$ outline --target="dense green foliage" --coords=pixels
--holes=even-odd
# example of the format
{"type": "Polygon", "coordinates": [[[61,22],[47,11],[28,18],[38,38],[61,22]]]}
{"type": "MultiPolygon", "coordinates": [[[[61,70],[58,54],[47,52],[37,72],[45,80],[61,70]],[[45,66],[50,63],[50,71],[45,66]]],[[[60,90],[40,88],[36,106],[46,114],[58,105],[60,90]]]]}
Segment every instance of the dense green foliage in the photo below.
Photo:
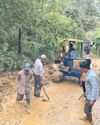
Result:
{"type": "Polygon", "coordinates": [[[100,34],[99,36],[100,31],[98,27],[100,27],[99,20],[100,22],[100,1],[98,0],[97,1],[93,0],[62,0],[50,0],[0,0],[0,54],[0,71],[12,70],[18,68],[22,67],[22,65],[26,62],[31,62],[32,59],[38,57],[41,53],[45,53],[50,61],[54,61],[53,60],[55,56],[55,48],[59,47],[61,43],[64,38],[72,38],[87,39],[91,39],[93,40],[97,43],[93,50],[99,49],[98,50],[97,54],[94,50],[94,54],[100,55],[100,47],[98,47],[100,38],[100,34]],[[18,37],[19,28],[21,29],[22,33],[22,53],[18,55],[18,37]]]}

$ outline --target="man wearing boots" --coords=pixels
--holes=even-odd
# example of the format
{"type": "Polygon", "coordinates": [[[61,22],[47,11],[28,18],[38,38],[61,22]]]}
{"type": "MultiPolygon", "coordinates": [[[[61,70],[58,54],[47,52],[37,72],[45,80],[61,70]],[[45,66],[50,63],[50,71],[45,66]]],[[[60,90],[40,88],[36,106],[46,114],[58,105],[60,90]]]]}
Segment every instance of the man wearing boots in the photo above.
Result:
{"type": "Polygon", "coordinates": [[[44,79],[43,72],[44,74],[43,67],[44,63],[46,59],[46,55],[42,54],[44,55],[42,55],[37,59],[36,60],[34,66],[34,77],[35,81],[34,92],[34,96],[39,97],[40,97],[40,94],[42,85],[41,81],[44,79]]]}
{"type": "Polygon", "coordinates": [[[32,79],[32,72],[30,70],[31,67],[29,63],[26,63],[24,66],[23,70],[19,72],[18,73],[17,78],[18,82],[18,86],[17,99],[16,99],[19,104],[20,100],[21,102],[25,94],[26,97],[27,107],[27,112],[29,115],[30,111],[30,100],[31,86],[30,80],[32,79]]]}
{"type": "Polygon", "coordinates": [[[85,61],[80,64],[80,67],[83,73],[86,73],[85,82],[85,90],[86,88],[85,93],[86,98],[85,102],[84,111],[86,115],[87,116],[83,119],[81,120],[85,120],[91,122],[92,122],[92,108],[94,105],[98,97],[98,82],[97,77],[95,73],[92,69],[90,69],[91,60],[89,61],[85,61]]]}

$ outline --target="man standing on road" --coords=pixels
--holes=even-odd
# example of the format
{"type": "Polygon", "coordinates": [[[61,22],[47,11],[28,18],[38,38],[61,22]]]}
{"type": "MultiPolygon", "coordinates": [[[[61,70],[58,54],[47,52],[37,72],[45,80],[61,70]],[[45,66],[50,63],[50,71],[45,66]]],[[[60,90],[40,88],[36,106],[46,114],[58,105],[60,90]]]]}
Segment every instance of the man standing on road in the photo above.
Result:
{"type": "Polygon", "coordinates": [[[19,72],[18,73],[17,79],[19,83],[18,85],[18,89],[17,98],[18,104],[23,98],[25,93],[26,96],[27,108],[27,113],[30,113],[30,100],[31,86],[30,80],[32,79],[32,72],[30,70],[31,67],[29,63],[26,63],[24,66],[23,70],[19,72]]]}
{"type": "Polygon", "coordinates": [[[44,74],[43,67],[44,63],[46,59],[46,54],[45,56],[44,54],[39,57],[41,58],[36,59],[34,66],[34,77],[35,81],[34,92],[34,96],[39,97],[40,97],[40,94],[42,85],[41,81],[44,79],[43,72],[44,74]]]}
{"type": "Polygon", "coordinates": [[[91,61],[85,61],[80,64],[80,68],[81,68],[83,73],[86,73],[85,80],[85,90],[86,88],[85,93],[86,99],[84,109],[84,113],[85,111],[86,116],[83,120],[87,121],[92,122],[92,108],[94,105],[94,104],[96,101],[98,97],[98,82],[97,77],[94,71],[91,69],[90,68],[91,61]]]}

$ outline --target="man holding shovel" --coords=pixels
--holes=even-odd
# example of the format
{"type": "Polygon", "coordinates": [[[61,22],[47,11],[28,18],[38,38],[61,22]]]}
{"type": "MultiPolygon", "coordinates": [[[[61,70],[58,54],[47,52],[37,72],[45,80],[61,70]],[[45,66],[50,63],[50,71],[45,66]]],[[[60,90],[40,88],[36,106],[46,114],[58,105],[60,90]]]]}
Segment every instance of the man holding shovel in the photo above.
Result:
{"type": "Polygon", "coordinates": [[[44,77],[43,72],[44,74],[43,66],[46,59],[47,58],[46,55],[42,54],[38,59],[36,59],[34,66],[34,77],[35,81],[34,92],[34,96],[39,97],[40,97],[41,89],[42,85],[42,81],[45,80],[44,77]]]}

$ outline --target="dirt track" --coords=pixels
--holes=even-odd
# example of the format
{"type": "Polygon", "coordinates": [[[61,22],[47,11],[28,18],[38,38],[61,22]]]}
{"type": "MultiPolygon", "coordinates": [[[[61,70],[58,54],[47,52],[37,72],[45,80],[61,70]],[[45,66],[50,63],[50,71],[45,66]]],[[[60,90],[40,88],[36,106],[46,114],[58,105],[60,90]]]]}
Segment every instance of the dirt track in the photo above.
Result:
{"type": "MultiPolygon", "coordinates": [[[[56,84],[51,82],[49,82],[49,85],[45,87],[48,94],[50,98],[50,101],[48,102],[44,102],[40,99],[37,98],[33,96],[33,92],[31,98],[31,114],[27,114],[25,110],[26,109],[25,104],[26,104],[24,99],[20,105],[17,105],[16,102],[16,85],[17,83],[14,77],[11,77],[7,75],[8,76],[2,77],[1,76],[0,83],[1,83],[5,82],[5,78],[9,83],[9,79],[11,83],[10,84],[11,91],[10,92],[8,91],[8,95],[4,96],[5,99],[4,100],[1,106],[2,108],[0,114],[0,125],[91,125],[88,123],[84,122],[80,120],[79,119],[84,116],[83,110],[84,100],[80,100],[78,99],[79,97],[82,93],[82,88],[76,83],[66,81],[60,84],[56,84]]],[[[95,105],[94,108],[93,113],[94,125],[99,125],[100,123],[100,115],[98,115],[100,111],[100,100],[98,100],[95,105]]],[[[41,96],[42,94],[44,98],[45,97],[42,90],[41,96]]],[[[7,89],[8,88],[4,89],[5,93],[7,90],[7,89]]],[[[15,72],[14,76],[17,74],[15,72]]]]}
{"type": "Polygon", "coordinates": [[[18,125],[35,125],[33,124],[40,125],[77,125],[84,125],[84,122],[80,121],[79,118],[80,117],[82,116],[83,110],[83,106],[82,102],[78,100],[78,98],[81,94],[81,89],[78,84],[73,84],[64,82],[63,84],[54,84],[50,83],[50,84],[46,89],[50,97],[50,101],[48,102],[44,102],[40,100],[42,99],[38,99],[32,96],[31,109],[31,114],[29,114],[29,115],[25,113],[25,101],[22,102],[20,106],[17,105],[15,101],[15,96],[12,96],[11,102],[7,104],[7,107],[5,105],[5,109],[7,108],[7,112],[5,112],[4,116],[7,121],[5,121],[6,124],[9,123],[8,125],[15,125],[14,121],[15,122],[19,122],[18,125]]]}

